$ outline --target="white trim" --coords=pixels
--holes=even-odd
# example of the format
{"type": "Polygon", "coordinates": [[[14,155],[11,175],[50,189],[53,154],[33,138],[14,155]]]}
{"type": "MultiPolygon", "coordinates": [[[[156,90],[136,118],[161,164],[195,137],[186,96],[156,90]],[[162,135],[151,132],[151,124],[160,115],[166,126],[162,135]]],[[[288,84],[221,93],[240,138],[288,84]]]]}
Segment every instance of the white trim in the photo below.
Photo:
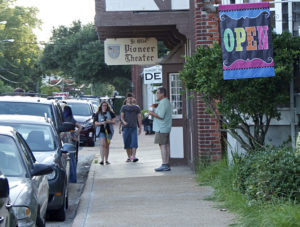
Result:
{"type": "MultiPolygon", "coordinates": [[[[172,93],[173,95],[172,90],[172,82],[171,77],[174,75],[178,76],[180,74],[178,73],[169,73],[169,86],[170,90],[169,88],[170,101],[173,106],[172,100],[173,102],[172,97],[172,93]]],[[[172,119],[181,119],[183,118],[183,114],[173,114],[173,111],[172,112],[172,119]]],[[[181,111],[183,111],[183,100],[181,99],[182,106],[181,107],[181,111]]],[[[176,93],[175,93],[174,95],[180,95],[176,93]]],[[[182,98],[184,97],[182,96],[184,95],[180,94],[182,98]]],[[[176,86],[175,88],[177,88],[176,86]]],[[[175,109],[171,109],[173,110],[175,109]]],[[[181,88],[182,90],[182,87],[181,88]]]]}
{"type": "Polygon", "coordinates": [[[184,158],[184,150],[183,131],[183,127],[172,127],[170,134],[170,158],[184,158]]]}

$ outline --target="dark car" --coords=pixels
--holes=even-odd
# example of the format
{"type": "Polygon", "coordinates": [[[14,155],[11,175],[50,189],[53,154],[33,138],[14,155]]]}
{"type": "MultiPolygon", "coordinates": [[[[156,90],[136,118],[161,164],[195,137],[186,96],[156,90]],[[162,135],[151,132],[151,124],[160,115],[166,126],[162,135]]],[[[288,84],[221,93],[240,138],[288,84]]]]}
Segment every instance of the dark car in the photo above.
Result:
{"type": "Polygon", "coordinates": [[[57,131],[49,118],[25,115],[0,115],[0,125],[4,125],[11,126],[17,130],[23,137],[32,151],[36,159],[39,163],[48,164],[53,166],[53,172],[47,175],[49,186],[49,197],[47,210],[52,213],[56,220],[64,221],[66,216],[66,211],[68,204],[68,177],[69,171],[68,152],[75,152],[76,148],[70,144],[62,144],[57,131]]]}
{"type": "Polygon", "coordinates": [[[9,186],[7,178],[0,172],[0,226],[10,227],[14,227],[17,226],[17,220],[13,211],[9,196],[9,186]]]}
{"type": "Polygon", "coordinates": [[[0,126],[0,170],[8,179],[10,191],[10,197],[13,211],[18,221],[18,226],[45,226],[45,219],[49,194],[49,186],[47,178],[48,177],[44,176],[53,172],[52,166],[43,164],[37,162],[29,147],[24,139],[14,128],[6,126],[0,126]]]}
{"type": "MultiPolygon", "coordinates": [[[[45,115],[52,120],[54,125],[57,130],[59,130],[63,123],[63,116],[62,109],[59,102],[55,100],[51,99],[49,100],[45,98],[38,97],[22,96],[0,96],[0,114],[11,114],[28,115],[32,115],[44,117],[45,115]]],[[[77,142],[76,147],[76,154],[78,154],[79,145],[77,142]]],[[[67,133],[63,133],[64,136],[67,136],[67,133]]],[[[64,141],[68,139],[60,138],[64,141]]]]}
{"type": "Polygon", "coordinates": [[[94,119],[94,113],[92,103],[86,100],[66,100],[67,104],[68,105],[72,108],[72,112],[74,117],[76,121],[80,123],[83,127],[80,133],[80,143],[86,143],[90,146],[94,146],[95,145],[96,137],[96,129],[94,119]]]}

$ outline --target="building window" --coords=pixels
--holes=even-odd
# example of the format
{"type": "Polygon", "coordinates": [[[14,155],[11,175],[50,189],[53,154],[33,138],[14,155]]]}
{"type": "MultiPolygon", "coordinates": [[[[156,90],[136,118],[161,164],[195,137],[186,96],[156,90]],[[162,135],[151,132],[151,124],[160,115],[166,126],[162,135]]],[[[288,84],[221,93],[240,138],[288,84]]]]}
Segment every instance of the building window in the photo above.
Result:
{"type": "Polygon", "coordinates": [[[173,114],[172,115],[173,118],[182,118],[183,103],[182,100],[183,95],[182,94],[182,82],[179,78],[179,73],[171,73],[169,74],[170,88],[170,101],[172,105],[173,114]]]}

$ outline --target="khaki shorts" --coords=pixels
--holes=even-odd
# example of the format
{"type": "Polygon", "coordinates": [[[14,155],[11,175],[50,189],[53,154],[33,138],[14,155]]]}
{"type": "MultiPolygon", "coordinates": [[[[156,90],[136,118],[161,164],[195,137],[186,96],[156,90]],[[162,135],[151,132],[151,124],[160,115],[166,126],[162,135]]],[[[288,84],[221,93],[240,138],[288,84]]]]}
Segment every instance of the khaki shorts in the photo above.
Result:
{"type": "Polygon", "coordinates": [[[169,144],[169,133],[165,133],[155,132],[155,137],[154,142],[155,144],[164,145],[169,144]]]}

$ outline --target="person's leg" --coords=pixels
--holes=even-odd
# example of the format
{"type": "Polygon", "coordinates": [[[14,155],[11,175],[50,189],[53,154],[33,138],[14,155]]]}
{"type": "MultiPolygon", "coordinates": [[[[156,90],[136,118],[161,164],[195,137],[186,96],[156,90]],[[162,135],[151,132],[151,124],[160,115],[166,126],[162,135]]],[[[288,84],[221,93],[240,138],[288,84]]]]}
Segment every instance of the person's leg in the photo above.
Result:
{"type": "Polygon", "coordinates": [[[155,139],[155,143],[158,143],[161,151],[162,163],[162,165],[158,168],[155,169],[155,171],[167,171],[171,170],[169,164],[170,151],[169,140],[169,134],[165,133],[157,133],[155,139]]]}
{"type": "Polygon", "coordinates": [[[103,165],[106,151],[106,144],[105,146],[106,142],[106,138],[100,137],[100,154],[101,160],[100,164],[103,165]]]}
{"type": "Polygon", "coordinates": [[[162,159],[162,164],[169,164],[170,151],[170,147],[169,144],[164,144],[166,145],[159,145],[160,147],[162,159]]]}
{"type": "Polygon", "coordinates": [[[129,138],[128,139],[129,135],[128,128],[123,127],[122,132],[123,141],[124,145],[124,149],[126,150],[127,156],[128,157],[127,162],[129,162],[132,154],[131,148],[129,148],[129,142],[128,144],[129,138]]]}
{"type": "Polygon", "coordinates": [[[109,150],[109,144],[106,140],[105,149],[106,147],[105,152],[105,160],[106,164],[111,164],[108,162],[109,150]]]}
{"type": "Polygon", "coordinates": [[[126,154],[127,152],[128,159],[130,159],[132,155],[132,151],[129,147],[127,150],[126,148],[126,154]]]}
{"type": "Polygon", "coordinates": [[[139,160],[136,158],[136,154],[138,146],[138,141],[137,128],[132,128],[131,131],[131,140],[132,154],[133,162],[137,162],[139,160]]]}
{"type": "Polygon", "coordinates": [[[77,175],[76,170],[77,172],[77,166],[76,162],[75,153],[70,153],[69,155],[70,159],[70,163],[69,176],[69,182],[72,183],[76,183],[77,181],[77,175]]]}

